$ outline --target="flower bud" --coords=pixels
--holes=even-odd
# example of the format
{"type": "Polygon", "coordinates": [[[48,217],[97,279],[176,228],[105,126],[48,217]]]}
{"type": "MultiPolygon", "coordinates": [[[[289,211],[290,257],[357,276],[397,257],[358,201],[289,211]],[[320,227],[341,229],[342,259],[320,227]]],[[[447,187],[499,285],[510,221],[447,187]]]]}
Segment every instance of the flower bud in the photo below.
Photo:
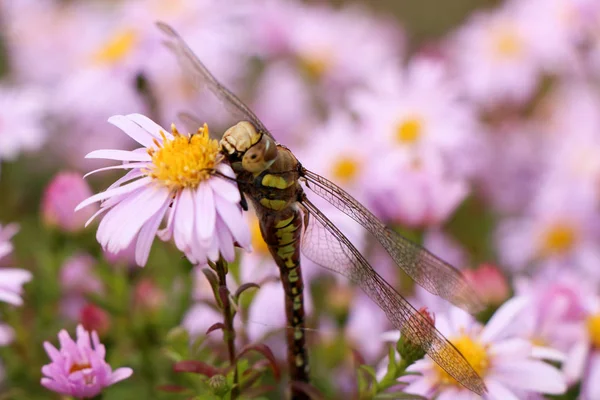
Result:
{"type": "Polygon", "coordinates": [[[97,207],[90,207],[80,211],[76,212],[74,210],[77,204],[92,195],[91,189],[79,173],[73,172],[61,172],[54,177],[50,183],[45,189],[43,196],[41,213],[44,222],[47,226],[54,227],[66,232],[76,232],[84,228],[85,222],[96,212],[97,207]]]}
{"type": "Polygon", "coordinates": [[[484,303],[489,306],[499,306],[510,297],[510,289],[506,278],[496,266],[491,264],[482,264],[477,269],[464,271],[465,276],[484,303]]]}
{"type": "Polygon", "coordinates": [[[111,322],[109,314],[104,310],[100,308],[93,304],[87,304],[81,309],[80,314],[80,322],[83,327],[88,331],[96,331],[101,337],[109,331],[111,322]]]}

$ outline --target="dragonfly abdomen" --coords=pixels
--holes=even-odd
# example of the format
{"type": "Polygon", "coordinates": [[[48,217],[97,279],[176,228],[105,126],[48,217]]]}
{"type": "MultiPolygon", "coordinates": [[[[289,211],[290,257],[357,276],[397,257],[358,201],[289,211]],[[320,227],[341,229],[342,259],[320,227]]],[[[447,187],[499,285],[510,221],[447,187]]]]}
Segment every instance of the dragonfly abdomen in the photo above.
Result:
{"type": "MultiPolygon", "coordinates": [[[[285,296],[286,317],[289,325],[286,329],[286,337],[288,345],[288,363],[292,381],[309,382],[309,367],[305,336],[305,317],[303,291],[304,287],[300,265],[300,241],[302,230],[303,215],[298,208],[291,206],[281,212],[267,216],[261,220],[261,228],[266,242],[273,257],[279,268],[285,296]]],[[[292,393],[292,398],[297,399],[305,398],[302,392],[292,393]]]]}

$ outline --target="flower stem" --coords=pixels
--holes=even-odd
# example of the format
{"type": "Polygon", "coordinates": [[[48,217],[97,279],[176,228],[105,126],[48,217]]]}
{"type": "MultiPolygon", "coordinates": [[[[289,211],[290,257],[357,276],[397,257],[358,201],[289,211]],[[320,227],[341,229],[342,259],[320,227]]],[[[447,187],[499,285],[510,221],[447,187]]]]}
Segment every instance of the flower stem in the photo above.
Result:
{"type": "Polygon", "coordinates": [[[239,394],[238,382],[239,378],[236,363],[235,336],[235,331],[233,325],[234,314],[233,314],[228,290],[226,280],[226,276],[228,269],[226,262],[221,257],[216,264],[216,271],[218,276],[219,286],[219,292],[224,320],[224,326],[223,335],[224,341],[227,347],[229,357],[229,361],[234,370],[234,385],[231,394],[231,399],[236,399],[239,394]]]}

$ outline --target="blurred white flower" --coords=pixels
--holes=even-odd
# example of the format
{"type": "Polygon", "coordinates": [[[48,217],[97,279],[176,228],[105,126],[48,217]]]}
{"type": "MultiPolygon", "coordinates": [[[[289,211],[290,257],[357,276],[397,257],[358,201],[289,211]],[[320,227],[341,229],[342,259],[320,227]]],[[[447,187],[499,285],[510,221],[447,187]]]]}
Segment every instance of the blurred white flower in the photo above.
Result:
{"type": "Polygon", "coordinates": [[[0,89],[0,161],[14,161],[22,152],[37,151],[43,146],[47,136],[47,127],[44,120],[48,112],[48,105],[46,97],[42,90],[31,87],[9,87],[2,85],[0,89]]]}

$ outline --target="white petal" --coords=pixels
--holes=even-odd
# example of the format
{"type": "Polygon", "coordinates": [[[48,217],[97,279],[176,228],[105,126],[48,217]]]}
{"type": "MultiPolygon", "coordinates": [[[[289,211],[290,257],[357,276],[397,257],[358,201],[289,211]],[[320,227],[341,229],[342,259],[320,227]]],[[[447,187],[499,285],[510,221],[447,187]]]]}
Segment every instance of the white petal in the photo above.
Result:
{"type": "Polygon", "coordinates": [[[163,205],[155,215],[148,221],[144,224],[139,233],[136,244],[135,255],[136,263],[140,266],[144,266],[148,259],[152,243],[156,235],[158,229],[170,204],[170,200],[167,198],[163,205]]]}
{"type": "Polygon", "coordinates": [[[118,195],[129,193],[137,189],[146,185],[152,181],[152,178],[148,177],[145,177],[125,185],[112,189],[104,191],[90,197],[82,202],[76,206],[75,211],[77,211],[89,205],[102,200],[118,195]]]}
{"type": "Polygon", "coordinates": [[[170,192],[168,188],[156,185],[152,185],[144,189],[131,204],[128,208],[131,210],[129,214],[125,214],[121,222],[121,229],[115,233],[116,240],[120,243],[125,244],[130,244],[142,227],[150,219],[158,213],[169,200],[170,192]]]}
{"type": "Polygon", "coordinates": [[[108,122],[114,125],[122,130],[126,134],[133,139],[143,146],[149,148],[156,147],[153,141],[154,135],[141,127],[129,118],[125,116],[121,115],[116,115],[109,118],[108,122]]]}
{"type": "Polygon", "coordinates": [[[510,361],[516,358],[526,358],[530,356],[532,351],[532,344],[528,340],[520,338],[513,338],[505,340],[499,342],[493,343],[490,346],[489,352],[492,357],[499,362],[506,360],[510,361]]]}
{"type": "Polygon", "coordinates": [[[238,186],[234,183],[221,178],[217,177],[209,180],[209,184],[217,195],[228,201],[232,203],[238,203],[241,201],[241,197],[240,192],[238,186]]]}
{"type": "Polygon", "coordinates": [[[584,398],[589,400],[596,399],[600,399],[600,352],[596,351],[595,353],[591,355],[589,364],[588,365],[588,374],[584,379],[582,385],[582,393],[585,397],[584,398]]]}
{"type": "Polygon", "coordinates": [[[485,326],[480,337],[483,342],[491,342],[499,338],[503,334],[505,329],[513,323],[516,317],[527,305],[530,301],[529,298],[523,297],[514,297],[503,304],[495,313],[485,326]]]}
{"type": "Polygon", "coordinates": [[[175,242],[180,251],[187,253],[189,250],[190,246],[194,244],[194,220],[195,222],[194,198],[191,189],[185,188],[179,193],[177,207],[174,211],[175,212],[174,221],[174,236],[175,242]]]}
{"type": "Polygon", "coordinates": [[[118,165],[100,168],[92,171],[84,175],[84,179],[91,175],[96,173],[99,172],[110,170],[121,169],[126,169],[143,168],[148,167],[153,164],[150,163],[142,162],[134,162],[130,163],[126,163],[118,165]]]}
{"type": "Polygon", "coordinates": [[[518,359],[510,362],[506,361],[493,367],[493,371],[490,372],[490,376],[494,376],[496,379],[513,388],[549,394],[561,394],[565,392],[567,388],[565,377],[554,367],[542,361],[518,359]]]}
{"type": "Polygon", "coordinates": [[[141,114],[137,113],[127,114],[127,117],[141,127],[147,132],[162,142],[162,138],[159,132],[164,132],[166,137],[171,140],[173,137],[169,130],[163,128],[159,125],[147,117],[141,114]]]}
{"type": "Polygon", "coordinates": [[[196,209],[196,233],[201,240],[205,240],[214,234],[216,217],[216,209],[213,191],[209,185],[199,185],[195,193],[196,209]]]}
{"type": "Polygon", "coordinates": [[[578,380],[582,377],[590,350],[591,344],[586,340],[578,340],[568,352],[566,361],[562,368],[568,382],[574,382],[578,380]]]}
{"type": "Polygon", "coordinates": [[[517,396],[505,386],[501,383],[496,380],[492,379],[486,379],[486,385],[488,389],[488,393],[486,396],[487,399],[494,400],[520,400],[517,396]]]}
{"type": "Polygon", "coordinates": [[[566,355],[562,352],[558,350],[552,348],[539,346],[533,346],[531,356],[538,359],[542,360],[546,360],[560,362],[562,363],[566,361],[566,355]]]}
{"type": "Polygon", "coordinates": [[[231,232],[234,238],[242,248],[250,245],[250,234],[246,219],[242,215],[239,205],[232,204],[217,196],[215,201],[219,215],[225,223],[231,232]]]}
{"type": "Polygon", "coordinates": [[[107,149],[97,150],[88,153],[84,158],[93,159],[104,159],[122,161],[131,161],[148,162],[152,161],[151,156],[146,153],[131,151],[124,150],[107,149]]]}

